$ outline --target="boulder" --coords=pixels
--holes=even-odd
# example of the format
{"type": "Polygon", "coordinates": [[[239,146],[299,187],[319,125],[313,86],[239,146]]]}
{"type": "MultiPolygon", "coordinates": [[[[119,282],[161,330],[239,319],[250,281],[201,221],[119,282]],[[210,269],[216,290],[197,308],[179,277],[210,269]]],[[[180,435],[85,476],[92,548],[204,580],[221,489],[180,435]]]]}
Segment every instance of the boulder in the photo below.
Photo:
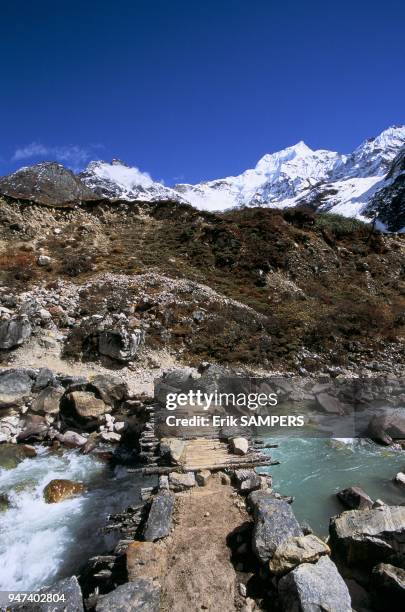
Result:
{"type": "Polygon", "coordinates": [[[172,524],[172,516],[174,505],[174,497],[171,493],[164,491],[160,491],[153,499],[150,508],[143,535],[145,541],[154,541],[167,536],[169,534],[172,524]]]}
{"type": "Polygon", "coordinates": [[[68,430],[61,434],[56,434],[56,438],[62,444],[67,447],[72,448],[78,448],[82,447],[87,444],[88,439],[77,432],[68,430]]]}
{"type": "Polygon", "coordinates": [[[183,491],[193,487],[196,485],[196,480],[193,472],[184,473],[170,472],[169,479],[170,485],[173,490],[177,492],[183,491]]]}
{"type": "Polygon", "coordinates": [[[40,391],[46,387],[51,386],[55,386],[55,378],[54,374],[51,369],[45,368],[41,368],[39,371],[34,383],[32,390],[35,392],[40,391]]]}
{"type": "Polygon", "coordinates": [[[395,604],[398,608],[405,609],[405,569],[399,568],[387,563],[381,563],[373,568],[372,575],[372,583],[381,599],[383,599],[386,609],[395,609],[391,606],[395,604]]]}
{"type": "Polygon", "coordinates": [[[172,465],[180,465],[182,462],[184,452],[186,447],[186,443],[182,440],[177,438],[162,438],[160,442],[160,451],[161,455],[169,455],[169,458],[172,465]]]}
{"type": "Polygon", "coordinates": [[[374,440],[383,444],[390,445],[396,439],[405,439],[405,411],[402,407],[395,409],[388,409],[377,415],[373,416],[368,425],[368,435],[374,440]]]}
{"type": "Polygon", "coordinates": [[[84,487],[83,483],[64,479],[52,479],[45,487],[43,491],[43,495],[46,503],[56,503],[62,501],[67,498],[80,494],[84,491],[84,487]]]}
{"type": "Polygon", "coordinates": [[[297,567],[281,579],[277,585],[283,612],[314,612],[319,611],[352,612],[351,600],[347,586],[337,570],[336,566],[328,556],[323,556],[315,563],[303,563],[297,567]]]}
{"type": "Polygon", "coordinates": [[[112,443],[116,443],[120,442],[121,438],[121,434],[111,431],[102,431],[101,434],[101,438],[106,442],[112,443]]]}
{"type": "Polygon", "coordinates": [[[159,612],[160,606],[160,586],[151,580],[140,578],[139,579],[123,584],[107,594],[99,598],[96,607],[96,612],[159,612]]]}
{"type": "Polygon", "coordinates": [[[44,440],[47,436],[50,429],[45,417],[37,414],[29,414],[25,416],[25,423],[20,433],[18,434],[17,439],[19,441],[29,440],[36,441],[40,441],[44,440]]]}
{"type": "Polygon", "coordinates": [[[82,418],[88,420],[96,419],[100,417],[110,410],[111,410],[111,407],[104,403],[104,401],[95,397],[93,393],[82,391],[74,391],[68,394],[68,398],[71,402],[77,415],[82,418]]]}
{"type": "Polygon", "coordinates": [[[13,606],[13,610],[20,612],[84,612],[82,592],[76,575],[57,582],[50,587],[43,587],[37,592],[40,594],[60,596],[64,595],[64,601],[56,602],[52,604],[48,602],[29,603],[13,606]]]}
{"type": "Polygon", "coordinates": [[[41,256],[40,254],[37,260],[38,265],[41,266],[45,267],[50,265],[52,260],[51,259],[50,257],[42,254],[41,256]]]}
{"type": "Polygon", "coordinates": [[[24,445],[4,443],[0,445],[0,468],[5,469],[14,469],[20,463],[25,459],[33,456],[30,450],[31,447],[24,445]]]}
{"type": "Polygon", "coordinates": [[[395,483],[401,485],[401,486],[405,486],[405,473],[403,472],[398,472],[393,479],[395,483]]]}
{"type": "Polygon", "coordinates": [[[211,472],[208,470],[203,470],[195,475],[196,481],[199,486],[207,486],[211,478],[211,472]]]}
{"type": "Polygon", "coordinates": [[[330,535],[332,548],[336,548],[349,565],[359,563],[370,565],[383,561],[392,554],[396,552],[405,553],[405,506],[391,506],[385,505],[380,507],[364,510],[353,510],[344,512],[338,516],[331,519],[330,526],[330,535]]]}
{"type": "Polygon", "coordinates": [[[249,443],[247,439],[242,437],[236,437],[231,440],[231,444],[232,452],[237,455],[246,455],[248,452],[249,443]]]}
{"type": "Polygon", "coordinates": [[[0,349],[6,350],[14,348],[22,344],[32,333],[32,328],[27,316],[17,316],[0,324],[0,349]]]}
{"type": "Polygon", "coordinates": [[[11,415],[0,419],[0,443],[16,442],[18,434],[21,432],[22,424],[18,415],[11,415]]]}
{"type": "Polygon", "coordinates": [[[166,404],[166,397],[168,393],[177,393],[190,390],[193,386],[195,382],[195,372],[190,368],[178,368],[164,373],[163,376],[155,381],[154,394],[154,398],[162,404],[166,404]]]}
{"type": "Polygon", "coordinates": [[[37,396],[32,403],[31,410],[35,412],[49,414],[58,414],[60,407],[60,401],[64,394],[66,390],[61,386],[51,386],[43,389],[37,396]]]}
{"type": "Polygon", "coordinates": [[[126,562],[128,578],[130,582],[140,578],[155,579],[159,580],[164,573],[166,568],[166,557],[164,549],[151,542],[132,541],[128,546],[126,550],[126,562]]]}
{"type": "Polygon", "coordinates": [[[293,513],[289,504],[282,500],[276,499],[270,495],[265,491],[260,491],[249,494],[248,504],[253,510],[254,524],[252,546],[253,550],[260,561],[265,564],[273,555],[278,546],[291,537],[302,536],[303,533],[293,513]],[[263,493],[259,496],[255,493],[263,493]]]}
{"type": "Polygon", "coordinates": [[[13,369],[0,371],[0,408],[9,407],[16,407],[21,406],[30,395],[33,383],[33,380],[25,370],[13,369]]]}
{"type": "Polygon", "coordinates": [[[269,562],[269,568],[272,573],[277,575],[281,575],[286,573],[301,563],[316,563],[320,557],[324,555],[330,555],[330,549],[323,541],[313,534],[306,535],[292,538],[285,541],[278,546],[269,562]]]}
{"type": "Polygon", "coordinates": [[[90,387],[94,388],[96,392],[105,403],[114,406],[128,397],[128,387],[127,383],[117,376],[104,374],[95,376],[90,382],[90,387]]]}
{"type": "Polygon", "coordinates": [[[356,509],[360,510],[372,508],[373,504],[373,501],[361,487],[356,486],[352,486],[342,490],[337,493],[337,496],[342,503],[346,506],[351,509],[356,509]]]}
{"type": "Polygon", "coordinates": [[[319,406],[326,412],[330,414],[345,415],[345,405],[333,396],[326,393],[320,393],[316,395],[316,399],[319,406]]]}
{"type": "Polygon", "coordinates": [[[98,344],[98,349],[100,354],[121,362],[127,362],[131,360],[137,355],[139,348],[143,341],[144,337],[142,330],[127,330],[124,325],[115,329],[102,331],[99,335],[98,344]]]}
{"type": "Polygon", "coordinates": [[[262,481],[261,476],[256,473],[254,469],[238,469],[240,470],[235,470],[234,474],[235,480],[240,492],[247,494],[259,489],[262,487],[262,481]]]}

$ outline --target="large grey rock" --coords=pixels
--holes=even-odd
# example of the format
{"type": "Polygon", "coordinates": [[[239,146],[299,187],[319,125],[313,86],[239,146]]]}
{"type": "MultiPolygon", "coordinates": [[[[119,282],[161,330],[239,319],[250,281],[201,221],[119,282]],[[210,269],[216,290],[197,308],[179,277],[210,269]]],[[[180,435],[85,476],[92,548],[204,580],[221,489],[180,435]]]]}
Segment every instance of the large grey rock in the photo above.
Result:
{"type": "Polygon", "coordinates": [[[303,533],[299,525],[289,504],[282,500],[276,499],[269,494],[257,495],[253,492],[249,497],[248,504],[253,510],[254,524],[252,546],[253,550],[258,558],[262,563],[266,563],[273,555],[278,546],[291,537],[302,536],[303,533]]]}
{"type": "Polygon", "coordinates": [[[339,400],[335,397],[326,393],[320,393],[316,395],[316,399],[319,406],[326,412],[330,414],[334,414],[341,415],[345,414],[345,405],[339,400]]]}
{"type": "Polygon", "coordinates": [[[249,443],[247,439],[242,437],[236,437],[231,440],[231,444],[232,452],[237,455],[246,455],[248,451],[249,445],[249,443]]]}
{"type": "Polygon", "coordinates": [[[0,324],[0,349],[9,349],[14,348],[20,345],[31,335],[32,329],[30,322],[26,316],[18,316],[11,319],[0,324]]]}
{"type": "Polygon", "coordinates": [[[121,326],[114,329],[101,331],[99,335],[98,348],[100,354],[121,362],[127,362],[131,360],[136,356],[144,338],[143,330],[127,330],[125,326],[121,326]]]}
{"type": "Polygon", "coordinates": [[[338,516],[331,519],[330,527],[331,547],[336,548],[345,559],[348,564],[362,563],[372,565],[385,559],[396,552],[405,553],[405,506],[391,506],[386,505],[368,510],[353,510],[344,512],[338,516]]]}
{"type": "Polygon", "coordinates": [[[196,486],[196,480],[193,472],[181,473],[171,472],[169,476],[169,480],[171,488],[175,491],[178,492],[186,490],[196,486]]]}
{"type": "Polygon", "coordinates": [[[303,563],[285,576],[279,581],[278,588],[283,612],[352,612],[351,600],[347,586],[338,572],[336,566],[328,556],[323,556],[314,564],[303,563]]]}
{"type": "Polygon", "coordinates": [[[240,470],[235,470],[234,475],[236,483],[240,491],[246,494],[250,493],[261,488],[262,484],[262,480],[260,476],[256,473],[254,469],[238,469],[240,470]]]}
{"type": "Polygon", "coordinates": [[[7,442],[16,442],[17,436],[21,432],[22,428],[22,422],[18,415],[10,415],[0,419],[0,443],[7,442]]]}
{"type": "Polygon", "coordinates": [[[33,380],[25,370],[13,369],[0,371],[0,407],[15,407],[23,404],[24,400],[30,396],[33,380]]]}
{"type": "Polygon", "coordinates": [[[179,465],[183,462],[184,452],[186,448],[186,442],[178,438],[172,438],[162,438],[160,442],[160,451],[161,455],[168,455],[171,465],[179,465]]]}
{"type": "Polygon", "coordinates": [[[151,580],[139,578],[135,580],[124,584],[104,596],[101,596],[96,606],[96,612],[158,612],[160,607],[160,586],[151,580]]]}
{"type": "Polygon", "coordinates": [[[372,439],[384,444],[390,445],[396,439],[405,439],[405,408],[397,407],[399,408],[385,410],[380,414],[374,416],[370,421],[368,427],[368,434],[372,439]]]}
{"type": "Polygon", "coordinates": [[[405,607],[405,569],[399,568],[387,563],[381,563],[373,568],[372,577],[373,585],[378,592],[381,598],[383,598],[387,609],[393,609],[391,605],[388,605],[395,603],[399,608],[404,609],[405,607]]]}
{"type": "Polygon", "coordinates": [[[41,368],[38,373],[33,387],[33,391],[39,391],[43,389],[48,386],[55,386],[55,376],[53,372],[48,368],[41,368]]]}
{"type": "Polygon", "coordinates": [[[74,431],[69,430],[61,434],[56,434],[56,439],[60,441],[64,445],[71,448],[79,448],[84,446],[88,442],[88,438],[85,437],[74,431]]]}
{"type": "Polygon", "coordinates": [[[64,206],[82,201],[87,201],[99,198],[72,172],[56,162],[42,162],[29,167],[25,167],[11,174],[0,179],[0,193],[13,198],[33,201],[37,203],[52,206],[64,206]]]}
{"type": "Polygon", "coordinates": [[[286,573],[301,563],[315,563],[321,556],[330,554],[330,549],[323,541],[313,534],[291,538],[285,541],[278,546],[269,562],[269,569],[273,574],[280,575],[286,573]]]}
{"type": "Polygon", "coordinates": [[[362,488],[357,486],[352,486],[354,487],[349,487],[338,492],[337,496],[342,503],[346,506],[351,509],[356,509],[361,510],[365,509],[369,509],[373,506],[373,501],[362,488]]]}
{"type": "Polygon", "coordinates": [[[14,610],[32,612],[84,612],[82,593],[76,575],[57,582],[52,587],[44,587],[38,591],[41,594],[57,595],[64,596],[64,601],[48,603],[47,602],[23,604],[12,608],[14,610]]]}
{"type": "Polygon", "coordinates": [[[122,401],[128,397],[128,387],[127,383],[117,376],[102,374],[95,377],[90,381],[89,385],[96,390],[97,393],[105,403],[113,406],[118,402],[122,401]]]}
{"type": "Polygon", "coordinates": [[[22,430],[18,435],[17,438],[18,441],[35,441],[35,442],[44,440],[48,435],[50,431],[50,428],[44,416],[36,414],[27,414],[24,418],[25,423],[22,430]]]}
{"type": "Polygon", "coordinates": [[[174,496],[168,492],[162,491],[153,498],[143,534],[146,541],[154,541],[167,536],[169,534],[172,524],[172,516],[174,505],[174,496]]]}
{"type": "Polygon", "coordinates": [[[65,390],[61,385],[56,387],[47,387],[41,391],[34,400],[32,404],[31,409],[35,412],[49,414],[58,414],[60,406],[60,401],[64,394],[65,390]]]}

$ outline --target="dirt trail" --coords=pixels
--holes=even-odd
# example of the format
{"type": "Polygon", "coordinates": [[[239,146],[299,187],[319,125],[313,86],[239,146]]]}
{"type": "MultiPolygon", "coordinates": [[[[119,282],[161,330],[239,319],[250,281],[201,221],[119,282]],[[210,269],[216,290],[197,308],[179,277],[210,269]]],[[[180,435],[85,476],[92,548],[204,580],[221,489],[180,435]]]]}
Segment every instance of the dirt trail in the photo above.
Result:
{"type": "Polygon", "coordinates": [[[174,522],[174,530],[166,542],[168,557],[167,571],[162,581],[162,612],[191,612],[199,610],[230,612],[240,609],[242,603],[239,596],[237,574],[231,562],[231,552],[227,544],[227,537],[249,519],[243,505],[230,486],[220,484],[219,476],[210,480],[208,486],[195,488],[192,492],[177,495],[174,522]]]}

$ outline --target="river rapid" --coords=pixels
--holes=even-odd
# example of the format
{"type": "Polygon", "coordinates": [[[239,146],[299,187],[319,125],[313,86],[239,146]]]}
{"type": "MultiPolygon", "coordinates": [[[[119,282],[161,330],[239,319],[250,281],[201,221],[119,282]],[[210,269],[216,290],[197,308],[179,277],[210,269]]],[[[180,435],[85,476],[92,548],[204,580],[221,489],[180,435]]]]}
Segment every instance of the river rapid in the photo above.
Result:
{"type": "MultiPolygon", "coordinates": [[[[38,457],[26,459],[13,469],[0,469],[0,493],[7,493],[11,506],[0,515],[0,590],[34,590],[67,576],[78,573],[89,557],[112,550],[118,538],[117,534],[103,534],[100,530],[106,523],[108,514],[121,511],[129,505],[139,503],[140,487],[152,484],[122,467],[112,469],[94,455],[84,455],[75,450],[56,453],[44,447],[37,447],[38,457]],[[43,488],[53,478],[66,478],[85,483],[85,491],[82,495],[53,504],[46,504],[43,498],[43,488]]],[[[346,486],[361,485],[373,499],[380,498],[388,504],[405,503],[404,491],[392,482],[393,475],[404,468],[403,453],[379,446],[367,440],[264,437],[267,442],[280,444],[278,448],[269,451],[274,459],[279,459],[281,464],[268,469],[273,476],[274,488],[282,494],[295,496],[294,511],[299,521],[307,521],[318,535],[326,535],[328,531],[329,517],[344,510],[335,493],[346,486]]]]}
{"type": "Polygon", "coordinates": [[[106,525],[108,514],[121,511],[130,505],[140,502],[140,487],[148,484],[134,473],[128,474],[125,468],[119,467],[113,470],[94,455],[84,455],[75,450],[69,450],[59,454],[37,446],[38,457],[26,459],[13,469],[0,469],[0,492],[9,495],[10,507],[0,515],[0,590],[26,590],[37,589],[44,585],[49,585],[57,580],[77,573],[90,556],[111,551],[118,539],[118,534],[104,534],[99,530],[106,525]],[[79,496],[52,504],[44,503],[43,490],[48,481],[57,478],[64,478],[84,482],[86,491],[79,496]]]}

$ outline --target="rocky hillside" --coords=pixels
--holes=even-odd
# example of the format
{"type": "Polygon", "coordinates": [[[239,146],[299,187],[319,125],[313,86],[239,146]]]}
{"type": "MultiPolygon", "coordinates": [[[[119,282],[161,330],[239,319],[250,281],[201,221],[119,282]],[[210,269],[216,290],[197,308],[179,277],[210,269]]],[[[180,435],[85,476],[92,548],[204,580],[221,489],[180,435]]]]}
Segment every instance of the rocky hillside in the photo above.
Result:
{"type": "Polygon", "coordinates": [[[219,214],[204,212],[176,202],[130,203],[95,202],[70,208],[47,207],[13,201],[2,201],[0,208],[1,326],[0,335],[3,362],[13,360],[16,346],[42,339],[45,331],[51,331],[63,357],[107,361],[120,367],[136,363],[151,351],[192,365],[207,360],[271,369],[337,372],[362,368],[391,371],[404,363],[404,239],[400,236],[379,234],[360,222],[303,210],[242,209],[219,214]]]}

